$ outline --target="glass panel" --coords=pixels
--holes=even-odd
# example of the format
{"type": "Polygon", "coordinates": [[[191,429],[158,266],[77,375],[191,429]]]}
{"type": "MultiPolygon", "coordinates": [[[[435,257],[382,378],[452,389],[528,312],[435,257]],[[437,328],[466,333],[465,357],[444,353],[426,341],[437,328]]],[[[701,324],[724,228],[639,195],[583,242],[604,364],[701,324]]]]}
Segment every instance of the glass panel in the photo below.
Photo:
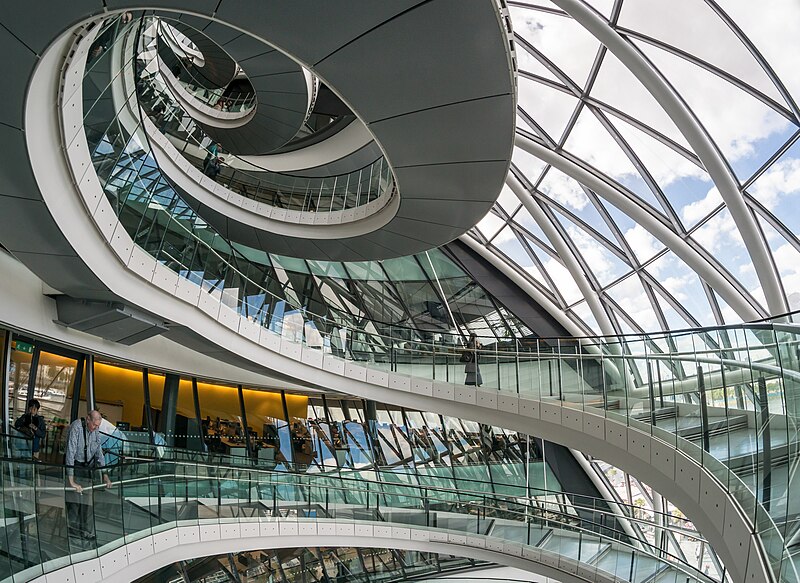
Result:
{"type": "Polygon", "coordinates": [[[9,401],[9,410],[10,422],[25,414],[28,397],[28,387],[31,363],[34,347],[32,342],[19,339],[13,339],[11,349],[10,369],[8,381],[9,401]]]}
{"type": "MultiPolygon", "coordinates": [[[[99,361],[94,366],[95,382],[95,396],[96,406],[110,423],[121,428],[126,434],[128,438],[147,443],[149,439],[148,415],[146,410],[142,370],[99,361]]],[[[157,416],[161,406],[161,396],[163,389],[163,375],[149,374],[149,380],[151,395],[151,408],[150,415],[156,428],[157,416]]]]}
{"type": "Polygon", "coordinates": [[[228,455],[245,456],[246,452],[239,401],[238,388],[229,386],[198,382],[198,391],[200,410],[200,415],[204,431],[207,451],[211,453],[216,453],[228,455]]]}

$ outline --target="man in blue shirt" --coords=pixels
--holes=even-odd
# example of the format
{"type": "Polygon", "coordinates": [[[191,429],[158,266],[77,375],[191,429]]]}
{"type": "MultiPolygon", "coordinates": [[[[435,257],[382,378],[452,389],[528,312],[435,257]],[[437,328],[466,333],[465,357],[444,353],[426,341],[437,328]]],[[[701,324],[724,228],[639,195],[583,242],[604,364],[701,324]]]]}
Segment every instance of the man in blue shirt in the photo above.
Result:
{"type": "MultiPolygon", "coordinates": [[[[91,496],[83,496],[83,486],[75,480],[82,479],[91,487],[93,470],[104,468],[104,457],[101,445],[101,434],[97,431],[102,421],[102,417],[98,410],[91,410],[86,417],[72,422],[68,429],[65,464],[68,483],[75,492],[67,492],[67,509],[69,528],[71,535],[91,540],[95,538],[93,521],[89,517],[91,496]]],[[[112,485],[111,480],[103,470],[103,480],[108,488],[112,485]]]]}

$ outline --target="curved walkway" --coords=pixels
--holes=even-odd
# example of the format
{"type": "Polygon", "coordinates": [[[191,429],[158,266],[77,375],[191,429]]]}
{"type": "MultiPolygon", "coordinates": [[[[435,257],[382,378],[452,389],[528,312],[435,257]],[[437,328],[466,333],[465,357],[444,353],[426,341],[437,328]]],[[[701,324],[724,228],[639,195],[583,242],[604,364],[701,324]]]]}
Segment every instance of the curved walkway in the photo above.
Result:
{"type": "MultiPolygon", "coordinates": [[[[234,522],[222,522],[214,520],[200,520],[194,525],[178,525],[156,534],[149,535],[95,558],[82,560],[33,579],[33,583],[48,583],[112,581],[132,581],[175,562],[220,554],[275,549],[320,547],[390,548],[462,556],[515,568],[549,577],[564,583],[616,583],[626,578],[601,571],[595,566],[566,557],[557,552],[494,540],[490,537],[409,527],[402,523],[376,523],[369,521],[335,521],[323,519],[286,519],[264,520],[239,518],[234,522]]],[[[679,578],[683,573],[668,571],[662,575],[671,581],[694,582],[690,577],[679,578]]]]}
{"type": "MultiPolygon", "coordinates": [[[[349,361],[290,340],[246,319],[188,280],[184,280],[136,247],[122,229],[116,229],[117,222],[103,194],[85,187],[82,195],[96,204],[94,220],[81,209],[69,208],[61,217],[86,260],[100,279],[110,284],[114,292],[127,301],[168,317],[174,323],[168,337],[197,347],[198,339],[224,359],[225,351],[264,366],[280,377],[402,406],[473,419],[531,434],[584,451],[635,475],[646,477],[647,482],[675,503],[687,514],[722,558],[736,581],[745,581],[748,570],[769,581],[761,561],[760,545],[752,526],[726,488],[707,469],[675,448],[675,443],[652,434],[648,428],[629,427],[627,421],[590,406],[584,410],[537,395],[508,394],[365,367],[362,363],[349,361]],[[103,217],[107,217],[98,229],[93,225],[103,217]]],[[[61,195],[61,205],[69,200],[61,195]]],[[[54,197],[49,204],[58,204],[54,197]]]]}
{"type": "Polygon", "coordinates": [[[492,561],[569,581],[609,583],[624,579],[639,583],[658,577],[695,583],[713,583],[711,579],[674,558],[671,562],[623,543],[625,535],[575,514],[562,516],[516,500],[429,488],[389,486],[376,482],[253,470],[241,470],[196,464],[140,462],[110,468],[116,487],[88,487],[80,494],[64,486],[64,468],[23,462],[4,463],[5,492],[14,494],[7,505],[16,518],[3,523],[4,549],[16,581],[60,581],[133,580],[171,562],[228,552],[276,548],[335,546],[391,548],[443,553],[492,561]],[[84,505],[88,519],[80,526],[65,508],[84,505]]]}
{"type": "MultiPolygon", "coordinates": [[[[308,81],[306,74],[298,63],[272,46],[245,34],[209,20],[193,17],[189,22],[203,30],[190,33],[193,27],[178,21],[168,20],[196,43],[201,46],[200,37],[206,37],[217,43],[216,51],[225,54],[230,61],[242,67],[255,92],[255,107],[247,116],[218,112],[187,95],[184,103],[195,113],[202,113],[194,120],[202,126],[205,132],[229,151],[238,155],[255,155],[266,154],[286,144],[298,133],[307,117],[310,98],[308,81]]],[[[162,15],[169,20],[176,15],[165,11],[162,15]]],[[[215,43],[204,42],[203,47],[215,43]]]]}
{"type": "Polygon", "coordinates": [[[274,250],[288,247],[290,256],[330,260],[337,253],[336,242],[341,241],[357,249],[359,239],[381,229],[390,228],[397,219],[398,207],[402,205],[401,199],[389,184],[383,195],[366,204],[342,210],[313,212],[287,209],[254,200],[209,179],[192,165],[187,164],[183,154],[145,117],[143,122],[153,152],[160,168],[180,192],[182,199],[218,232],[227,239],[257,248],[274,250]]]}

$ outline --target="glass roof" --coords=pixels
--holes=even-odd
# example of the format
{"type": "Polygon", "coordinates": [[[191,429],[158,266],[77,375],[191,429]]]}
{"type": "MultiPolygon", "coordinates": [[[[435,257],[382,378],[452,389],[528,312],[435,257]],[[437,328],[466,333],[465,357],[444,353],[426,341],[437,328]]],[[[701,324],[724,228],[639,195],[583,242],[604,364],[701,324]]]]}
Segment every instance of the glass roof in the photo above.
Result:
{"type": "Polygon", "coordinates": [[[800,75],[800,54],[795,26],[800,20],[800,4],[795,0],[775,0],[761,6],[744,0],[679,0],[655,3],[630,0],[587,0],[603,23],[603,34],[590,32],[570,0],[509,1],[519,68],[517,131],[519,136],[507,185],[492,211],[468,234],[531,282],[550,301],[549,310],[567,312],[578,333],[622,333],[732,323],[800,309],[800,210],[800,75]],[[656,74],[659,91],[644,82],[646,73],[609,40],[622,41],[656,74]],[[559,160],[558,168],[551,166],[539,151],[544,148],[559,160]],[[605,185],[589,184],[586,171],[605,185]],[[673,95],[672,107],[660,93],[673,95]]]}

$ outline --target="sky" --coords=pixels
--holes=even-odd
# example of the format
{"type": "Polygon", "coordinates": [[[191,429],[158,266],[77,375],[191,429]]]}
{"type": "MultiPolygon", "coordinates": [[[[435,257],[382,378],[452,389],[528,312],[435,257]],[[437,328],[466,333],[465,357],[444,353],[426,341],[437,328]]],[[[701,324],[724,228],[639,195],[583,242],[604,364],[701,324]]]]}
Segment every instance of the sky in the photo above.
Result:
{"type": "MultiPolygon", "coordinates": [[[[636,216],[645,213],[651,221],[637,220],[575,179],[516,147],[511,170],[523,179],[531,203],[538,205],[568,244],[570,257],[562,257],[511,188],[504,188],[495,206],[470,234],[534,283],[588,335],[602,332],[598,322],[607,318],[617,332],[637,332],[731,323],[775,313],[775,306],[768,306],[742,231],[742,222],[735,220],[690,140],[632,72],[581,25],[548,0],[534,0],[526,7],[510,6],[519,68],[517,128],[545,146],[586,165],[637,205],[636,216]],[[641,223],[661,225],[688,243],[689,251],[672,248],[641,223]],[[602,304],[603,314],[591,311],[575,278],[585,279],[602,304]],[[733,284],[721,289],[697,274],[709,268],[733,284]],[[750,306],[748,315],[729,306],[725,298],[750,306]]],[[[797,103],[800,99],[800,35],[791,27],[800,21],[800,1],[784,0],[756,3],[741,0],[667,0],[647,1],[621,0],[617,14],[612,1],[590,0],[590,4],[645,57],[675,92],[721,155],[739,190],[730,194],[745,202],[757,225],[753,238],[768,248],[790,309],[800,310],[800,139],[797,103]]]]}

